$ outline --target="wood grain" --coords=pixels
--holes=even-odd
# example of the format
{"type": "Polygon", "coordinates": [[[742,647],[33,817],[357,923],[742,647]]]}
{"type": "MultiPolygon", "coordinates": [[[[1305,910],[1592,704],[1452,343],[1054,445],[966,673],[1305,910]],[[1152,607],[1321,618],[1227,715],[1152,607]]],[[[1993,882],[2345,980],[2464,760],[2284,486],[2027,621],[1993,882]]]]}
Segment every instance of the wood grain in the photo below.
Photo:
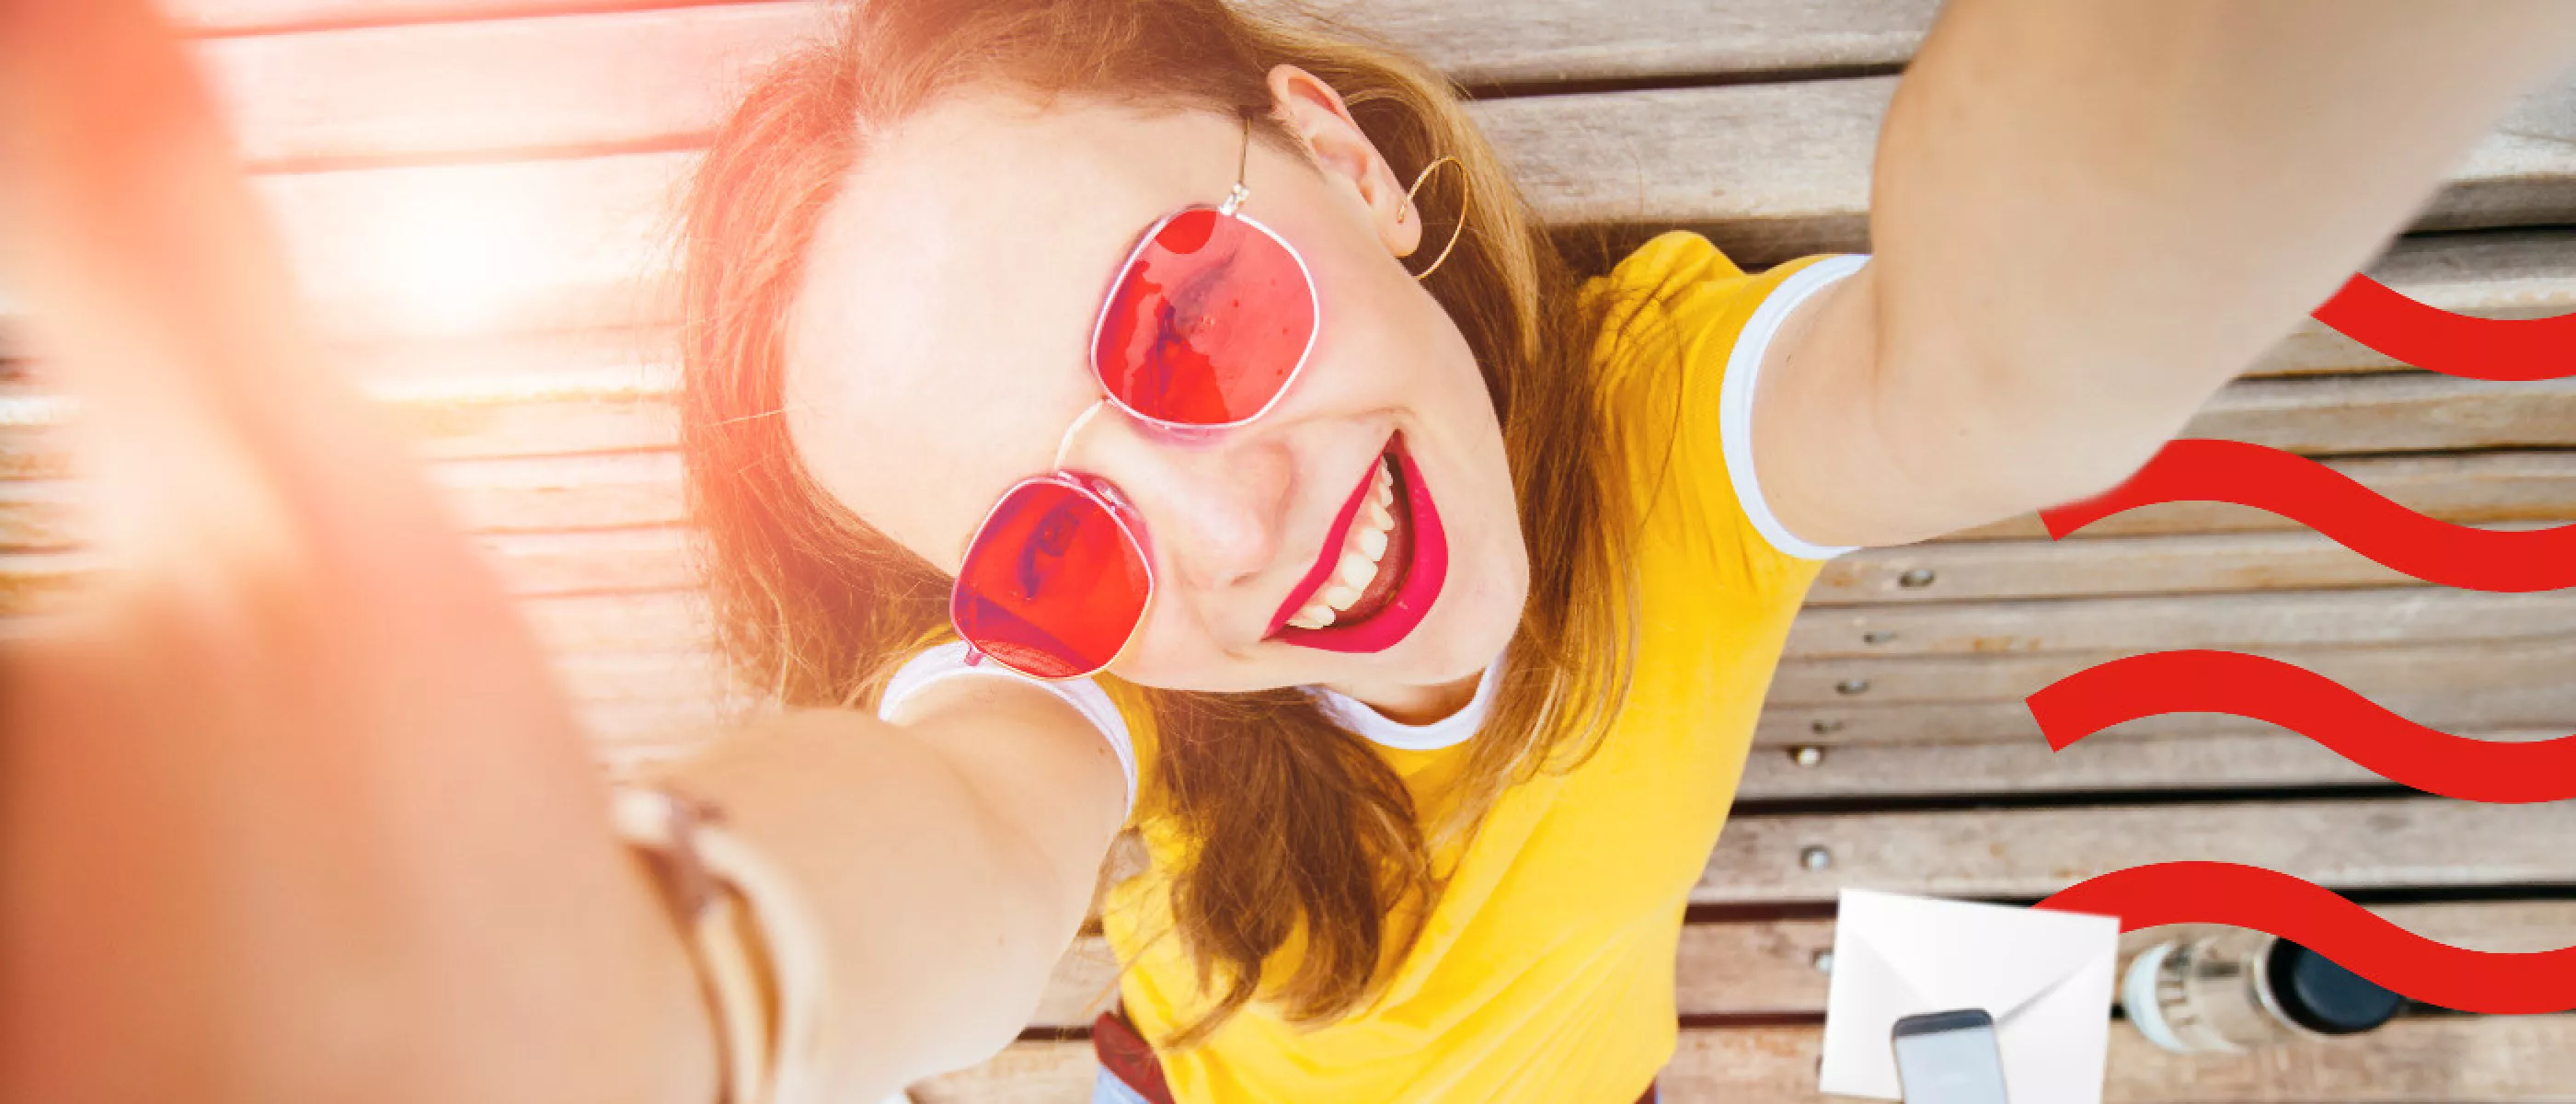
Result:
{"type": "MultiPolygon", "coordinates": [[[[1285,13],[1304,7],[1410,50],[1461,82],[1480,85],[1772,74],[1825,68],[1898,64],[1909,58],[1937,7],[1931,0],[1807,0],[1799,3],[1671,0],[1629,0],[1620,4],[1571,6],[1523,0],[1464,5],[1448,0],[1322,0],[1301,5],[1249,0],[1251,10],[1285,13]]],[[[164,0],[163,6],[184,30],[201,35],[240,36],[291,28],[410,26],[524,16],[661,11],[703,16],[707,0],[692,4],[655,0],[164,0]]],[[[819,4],[758,4],[801,15],[819,4]]]]}
{"type": "MultiPolygon", "coordinates": [[[[2127,732],[2102,732],[2061,753],[2035,738],[1994,742],[1926,744],[1768,744],[1753,748],[1737,793],[1739,802],[1928,798],[2057,796],[2065,800],[2099,800],[2105,795],[2175,791],[2275,790],[2324,787],[2386,786],[2385,780],[2308,738],[2287,733],[2154,737],[2127,732]]],[[[2487,741],[2532,741],[2559,738],[2576,729],[2570,726],[2544,730],[2464,733],[2487,741]]]]}
{"type": "MultiPolygon", "coordinates": [[[[1930,744],[2017,741],[2042,743],[2043,737],[2025,704],[2018,702],[1853,702],[1831,705],[1767,707],[1758,723],[1756,742],[1776,746],[1820,743],[1855,744],[1930,744]]],[[[2377,705],[2419,724],[2452,733],[2545,728],[2576,733],[2576,681],[2562,676],[2545,680],[2498,685],[2468,684],[2417,690],[2393,690],[2372,686],[2351,686],[2377,705]]],[[[2276,733],[2284,730],[2263,721],[2218,713],[2172,713],[2140,718],[2103,730],[2103,734],[2136,737],[2276,733]]]]}
{"type": "Polygon", "coordinates": [[[2576,591],[2523,594],[2490,594],[2429,587],[2340,591],[2273,592],[2165,597],[2107,597],[1908,606],[1828,607],[1802,610],[1789,635],[1785,655],[1795,658],[1995,654],[2053,651],[2145,650],[2180,647],[2237,648],[2403,643],[2408,641],[2531,638],[2564,635],[2576,621],[2576,591]]]}
{"type": "Polygon", "coordinates": [[[2293,801],[1916,813],[1741,815],[1731,820],[1692,897],[1698,903],[1765,903],[1832,900],[1846,886],[1946,896],[2037,898],[2111,870],[2173,859],[2236,862],[2279,870],[2335,889],[2548,884],[2576,881],[2576,853],[2564,845],[2576,827],[2576,802],[2503,807],[2425,798],[2293,801]],[[1824,847],[1831,865],[1811,870],[1800,859],[1806,848],[1824,847]]]}
{"type": "MultiPolygon", "coordinates": [[[[1872,657],[1791,660],[1779,665],[1766,700],[1773,705],[2016,701],[2076,671],[2135,652],[2128,650],[2000,655],[1872,657]]],[[[2509,641],[2417,643],[2362,647],[2269,647],[2244,650],[2304,666],[2365,694],[2430,693],[2448,688],[2471,692],[2561,681],[2576,667],[2576,623],[2564,634],[2509,641]]]]}
{"type": "MultiPolygon", "coordinates": [[[[2557,451],[2503,451],[2491,453],[2350,458],[2327,460],[2326,465],[2410,510],[2444,521],[2467,524],[2525,521],[2561,522],[2576,517],[2576,453],[2557,451]]],[[[2076,541],[2147,534],[2279,531],[2300,528],[2299,524],[2267,511],[2224,503],[2177,502],[2144,507],[2105,518],[2070,535],[2076,541]]],[[[1947,540],[2047,539],[2047,532],[2035,513],[1951,533],[1947,540]]]]}

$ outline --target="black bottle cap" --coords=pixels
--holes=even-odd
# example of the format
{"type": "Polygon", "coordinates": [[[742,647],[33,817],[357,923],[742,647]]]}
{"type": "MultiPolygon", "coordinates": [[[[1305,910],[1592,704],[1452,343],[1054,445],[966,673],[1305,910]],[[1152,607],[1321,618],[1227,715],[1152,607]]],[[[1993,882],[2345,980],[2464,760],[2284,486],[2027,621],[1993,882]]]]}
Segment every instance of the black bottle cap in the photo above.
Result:
{"type": "Polygon", "coordinates": [[[2404,1002],[2402,997],[2293,942],[2276,939],[2266,964],[2272,994],[2285,1014],[2299,1025],[2322,1034],[2343,1035],[2368,1031],[2392,1019],[2404,1002]]]}

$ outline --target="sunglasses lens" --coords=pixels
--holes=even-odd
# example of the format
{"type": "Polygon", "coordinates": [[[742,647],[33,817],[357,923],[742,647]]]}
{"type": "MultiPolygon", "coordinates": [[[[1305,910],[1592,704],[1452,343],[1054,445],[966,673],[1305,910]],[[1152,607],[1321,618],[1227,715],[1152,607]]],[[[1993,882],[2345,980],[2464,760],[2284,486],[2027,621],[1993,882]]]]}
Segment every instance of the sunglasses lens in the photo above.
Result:
{"type": "Polygon", "coordinates": [[[1009,668],[1042,678],[1065,678],[1097,672],[1115,658],[1141,620],[1151,586],[1142,549],[1100,500],[1062,482],[1034,481],[1013,489],[1002,499],[968,551],[952,597],[952,621],[963,639],[1009,668]]]}
{"type": "Polygon", "coordinates": [[[1285,387],[1303,359],[1316,327],[1316,306],[1302,265],[1283,243],[1250,222],[1205,208],[1192,208],[1168,220],[1136,254],[1107,302],[1094,346],[1095,364],[1106,391],[1137,414],[1164,423],[1216,427],[1244,421],[1261,412],[1285,387]]]}

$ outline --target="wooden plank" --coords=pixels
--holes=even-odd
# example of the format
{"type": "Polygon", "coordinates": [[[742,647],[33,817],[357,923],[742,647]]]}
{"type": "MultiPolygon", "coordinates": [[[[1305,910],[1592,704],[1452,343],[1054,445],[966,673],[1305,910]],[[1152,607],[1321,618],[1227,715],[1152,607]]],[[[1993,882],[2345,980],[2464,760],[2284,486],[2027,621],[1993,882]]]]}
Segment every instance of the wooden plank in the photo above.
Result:
{"type": "MultiPolygon", "coordinates": [[[[327,351],[336,368],[364,392],[387,406],[392,424],[408,436],[416,454],[430,459],[549,455],[675,447],[677,439],[676,413],[671,403],[679,384],[675,333],[659,329],[560,332],[335,346],[327,351]]],[[[61,478],[73,472],[80,404],[29,382],[0,380],[0,478],[61,478]]]]}
{"type": "Polygon", "coordinates": [[[720,658],[710,650],[655,652],[573,652],[551,656],[553,667],[568,694],[585,705],[664,703],[674,705],[674,720],[682,710],[726,699],[732,690],[720,658]]]}
{"type": "MultiPolygon", "coordinates": [[[[1684,1016],[1818,1014],[1825,1012],[1831,966],[1817,958],[1832,948],[1836,922],[1830,919],[1685,924],[1679,944],[1676,993],[1678,1010],[1684,1016]]],[[[2415,904],[2373,907],[2371,911],[2406,929],[2455,946],[2492,952],[2529,952],[2576,945],[2576,901],[2415,904]]],[[[2124,934],[2123,955],[2134,954],[2158,942],[2211,930],[2208,926],[2166,925],[2124,934]]]]}
{"type": "Polygon", "coordinates": [[[556,653],[627,651],[648,652],[707,649],[713,645],[702,596],[689,592],[674,591],[651,594],[530,598],[517,604],[537,640],[556,653]]]}
{"type": "MultiPolygon", "coordinates": [[[[490,534],[476,540],[491,558],[505,587],[514,594],[530,595],[669,590],[691,586],[696,582],[687,532],[667,527],[558,533],[490,534]]],[[[72,598],[86,581],[109,565],[93,552],[75,550],[54,552],[0,553],[0,617],[45,613],[72,598]]]]}
{"type": "Polygon", "coordinates": [[[301,34],[230,37],[200,43],[197,53],[225,109],[243,157],[255,169],[305,169],[376,161],[464,156],[493,160],[532,155],[572,156],[704,144],[748,86],[751,75],[793,47],[828,31],[823,9],[809,3],[757,3],[538,19],[509,19],[301,34]]]}
{"type": "MultiPolygon", "coordinates": [[[[1911,56],[1937,5],[1931,0],[1812,0],[1800,4],[1747,1],[1640,0],[1579,8],[1522,0],[1467,5],[1445,0],[1329,0],[1303,6],[1406,48],[1463,83],[1484,84],[1762,74],[1900,63],[1911,56]]],[[[164,0],[164,7],[184,30],[201,35],[245,35],[294,28],[399,26],[533,15],[671,8],[700,15],[668,0],[164,0]]],[[[1296,5],[1250,0],[1251,10],[1289,10],[1296,5]]],[[[817,5],[761,5],[793,10],[817,5]]]]}
{"type": "Polygon", "coordinates": [[[1815,608],[1801,612],[1788,637],[1786,655],[1795,658],[2161,649],[2179,647],[2238,648],[2399,643],[2430,640],[2490,640],[2560,636],[2576,623],[2576,591],[2523,594],[2493,594],[2424,587],[2344,591],[2272,592],[2196,596],[2082,598],[1938,605],[1815,608]]]}
{"type": "MultiPolygon", "coordinates": [[[[273,175],[260,179],[326,325],[338,332],[430,333],[499,328],[559,328],[668,321],[669,199],[694,158],[674,151],[509,164],[449,165],[273,175]]],[[[1702,229],[1745,263],[1758,264],[1815,251],[1863,246],[1868,159],[1889,81],[1872,79],[1485,101],[1472,108],[1520,175],[1542,218],[1559,225],[1621,224],[1702,229]]],[[[2576,183],[2569,184],[2565,206],[2497,214],[2531,221],[2576,220],[2576,183]]],[[[2473,155],[2458,186],[2466,187],[2495,166],[2473,155]]],[[[2576,182],[2576,144],[2570,146],[2567,180],[2576,182]]]]}
{"type": "MultiPolygon", "coordinates": [[[[1923,744],[1776,743],[1754,749],[1737,793],[1738,801],[2083,794],[2386,785],[2385,780],[2305,737],[2285,733],[2201,736],[2150,737],[2124,732],[2099,734],[2064,752],[2054,752],[2036,737],[2000,742],[1923,744]]],[[[2564,737],[2576,725],[2536,731],[2463,733],[2496,741],[2531,741],[2564,737]]]]}
{"type": "MultiPolygon", "coordinates": [[[[810,5],[764,4],[224,40],[203,48],[234,113],[241,144],[254,163],[311,165],[384,158],[490,157],[537,150],[672,148],[710,133],[750,73],[819,26],[810,5]]],[[[1584,223],[1733,223],[1727,193],[1772,193],[1772,230],[1744,240],[1743,257],[1764,260],[1864,243],[1869,167],[1893,77],[1490,100],[1476,106],[1489,131],[1523,164],[1537,204],[1560,221],[1584,223]]],[[[1515,20],[1451,3],[1420,2],[1403,9],[1351,2],[1339,9],[1404,41],[1465,45],[1468,53],[1506,43],[1552,44],[1558,57],[1468,74],[1468,80],[1674,72],[1672,62],[1766,64],[1709,42],[1769,43],[1768,67],[1811,68],[1837,57],[1892,61],[1903,44],[1929,4],[1850,3],[1706,9],[1670,0],[1629,10],[1605,51],[1563,31],[1600,22],[1602,12],[1535,11],[1537,4],[1514,4],[1535,18],[1515,20]],[[1610,56],[1636,59],[1587,74],[1574,66],[1610,56]],[[1857,23],[1877,31],[1833,31],[1857,23]]],[[[2553,90],[2525,99],[2508,125],[2475,148],[2454,182],[2424,214],[2428,230],[2565,222],[2576,192],[2576,104],[2553,90]]],[[[1434,62],[1473,70],[1471,58],[1451,51],[1434,62]]]]}
{"type": "Polygon", "coordinates": [[[1691,897],[1697,904],[1831,901],[1846,886],[1961,897],[2038,898],[2089,877],[2132,866],[2171,860],[2238,862],[2278,870],[2336,889],[2576,883],[2576,853],[2564,845],[2576,830],[2576,802],[2494,807],[2426,797],[2378,799],[1861,814],[1742,815],[1732,819],[1691,897]],[[1801,858],[1808,848],[1824,848],[1830,863],[1813,870],[1801,858]]]}
{"type": "Polygon", "coordinates": [[[526,595],[674,590],[696,584],[689,532],[677,527],[558,533],[488,534],[477,541],[492,556],[505,584],[514,593],[526,595]]]}
{"type": "MultiPolygon", "coordinates": [[[[1478,121],[1508,156],[1535,205],[1552,224],[1677,226],[1701,228],[1742,262],[1765,264],[1809,253],[1867,250],[1867,198],[1877,133],[1896,77],[1705,89],[1670,89],[1514,99],[1479,104],[1478,121]]],[[[2479,143],[2420,219],[2427,230],[2564,223],[2576,209],[2576,190],[2565,185],[2576,173],[2576,118],[2555,113],[2575,105],[2545,93],[2516,114],[2527,132],[2491,134],[2479,143]]]]}
{"type": "MultiPolygon", "coordinates": [[[[1757,725],[1757,743],[1786,746],[1807,743],[1868,744],[1938,744],[2044,740],[2025,704],[2018,702],[1849,702],[1826,705],[1782,705],[1766,707],[1757,725]]],[[[2510,729],[2549,729],[2576,733],[2576,680],[2566,679],[2563,665],[2545,682],[2501,685],[2464,685],[2421,690],[2394,690],[2365,683],[2351,687],[2376,703],[2418,723],[2454,733],[2510,729]]],[[[2140,718],[2109,728],[2104,732],[2134,737],[2257,734],[2283,731],[2268,723],[2226,713],[2174,713],[2140,718]]]]}
{"type": "Polygon", "coordinates": [[[430,466],[431,478],[447,490],[461,525],[473,532],[523,532],[673,525],[685,520],[676,453],[637,453],[574,457],[461,461],[430,466]]]}
{"type": "MultiPolygon", "coordinates": [[[[2060,541],[1941,541],[1863,550],[1828,561],[1809,591],[1807,601],[1818,606],[2132,594],[2173,594],[2263,590],[2410,586],[2419,581],[2369,559],[2320,534],[2305,532],[2142,536],[2060,541]]],[[[2513,522],[2478,526],[2502,531],[2552,528],[2549,522],[2513,522]]]]}
{"type": "MultiPolygon", "coordinates": [[[[1766,701],[1774,705],[1827,705],[1872,702],[2016,701],[2069,674],[2134,652],[2116,651],[1954,656],[1866,657],[1786,661],[1777,668],[1766,701]]],[[[2512,688],[2562,680],[2576,667],[2576,623],[2565,634],[2496,642],[2449,642],[2363,647],[2270,647],[2245,650],[2303,666],[2365,693],[2426,693],[2512,688]]]]}
{"type": "Polygon", "coordinates": [[[290,33],[326,28],[414,25],[471,20],[619,11],[663,7],[685,7],[727,3],[736,0],[159,0],[159,8],[178,32],[198,37],[290,33]]]}
{"type": "MultiPolygon", "coordinates": [[[[2576,1016],[2406,1018],[2364,1036],[2232,1055],[2175,1055],[2160,1051],[2124,1023],[2113,1024],[2105,1088],[2106,1104],[2419,1104],[2426,1101],[2565,1102],[2576,1099],[2576,1016]]],[[[1848,1101],[1854,1098],[1822,1096],[1815,1088],[1823,1031],[1816,1027],[1685,1028],[1677,1053],[1660,1081],[1671,1104],[1729,1101],[1848,1101]]]]}
{"type": "Polygon", "coordinates": [[[666,323],[677,318],[669,280],[676,198],[697,157],[690,153],[644,153],[504,164],[442,165],[259,176],[253,184],[273,217],[319,330],[331,338],[409,338],[495,332],[609,328],[666,323]]]}
{"type": "MultiPolygon", "coordinates": [[[[2374,1032],[2346,1039],[2230,1055],[2175,1056],[2156,1049],[2123,1022],[2113,1024],[2105,1088],[2106,1104],[2421,1104],[2428,1101],[2478,1101],[2490,1104],[2568,1104],[2576,1095],[2576,1015],[2512,1017],[2431,1017],[2402,1019],[2374,1032]]],[[[1669,1104],[1852,1100],[1820,1095],[1815,1088],[1822,1041],[1821,1027],[1691,1027],[1682,1029],[1674,1058],[1658,1079],[1669,1104]]],[[[1023,1041],[979,1066],[928,1080],[911,1090],[918,1104],[1086,1104],[1096,1066],[1087,1041],[1023,1041]]]]}
{"type": "MultiPolygon", "coordinates": [[[[678,454],[659,452],[535,458],[452,461],[427,466],[432,482],[445,488],[457,522],[471,533],[531,532],[672,526],[685,520],[678,454]]],[[[90,540],[82,484],[69,480],[0,481],[0,551],[48,551],[75,548],[90,540]]]]}
{"type": "MultiPolygon", "coordinates": [[[[300,167],[379,160],[494,159],[522,153],[667,148],[701,142],[715,130],[754,74],[795,46],[829,32],[824,7],[802,2],[686,7],[537,19],[493,19],[283,35],[233,36],[200,43],[199,54],[224,103],[246,160],[261,168],[300,167]]],[[[1901,63],[1934,5],[1928,0],[1842,0],[1813,4],[1693,4],[1670,0],[1577,11],[1526,2],[1486,8],[1433,0],[1406,3],[1341,3],[1331,10],[1362,29],[1416,50],[1461,81],[1482,84],[1797,72],[1901,63]]]]}
{"type": "MultiPolygon", "coordinates": [[[[2576,310],[2576,252],[2563,247],[2551,233],[2526,231],[2416,237],[2400,241],[2365,270],[2377,279],[2419,301],[2452,312],[2492,318],[2526,318],[2552,316],[2576,310]]],[[[2253,368],[2251,374],[2262,375],[2372,370],[2398,367],[2398,363],[2310,320],[2304,320],[2253,368]]],[[[2564,89],[2541,93],[2534,101],[2565,97],[2564,89]]],[[[2510,120],[2498,132],[2516,125],[2510,120]]]]}
{"type": "Polygon", "coordinates": [[[2378,374],[2310,379],[2242,379],[2218,391],[2177,436],[2239,440],[2307,454],[2576,445],[2576,379],[2502,383],[2461,379],[2418,369],[2378,374]]]}
{"type": "MultiPolygon", "coordinates": [[[[2441,520],[2464,524],[2576,520],[2576,452],[2531,451],[2336,459],[2324,463],[2409,509],[2441,520]]],[[[2150,534],[2282,531],[2301,528],[2297,523],[2266,511],[2230,504],[2185,502],[2143,507],[2106,518],[2070,536],[2075,541],[2150,534]]],[[[1944,540],[2046,539],[2047,533],[2035,513],[1951,533],[1944,540]]]]}

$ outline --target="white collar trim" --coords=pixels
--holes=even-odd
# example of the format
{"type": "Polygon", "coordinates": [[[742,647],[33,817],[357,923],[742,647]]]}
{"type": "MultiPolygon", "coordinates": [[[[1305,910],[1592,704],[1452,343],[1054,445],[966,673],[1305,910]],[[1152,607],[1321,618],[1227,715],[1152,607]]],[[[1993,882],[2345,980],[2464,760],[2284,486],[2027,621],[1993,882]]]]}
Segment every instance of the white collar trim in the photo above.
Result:
{"type": "Polygon", "coordinates": [[[1323,710],[1348,729],[1379,745],[1410,751],[1433,751],[1453,746],[1470,738],[1491,712],[1505,663],[1500,656],[1481,675],[1475,695],[1465,706],[1449,716],[1425,725],[1410,725],[1390,719],[1365,703],[1326,688],[1316,687],[1309,691],[1323,710]]]}

